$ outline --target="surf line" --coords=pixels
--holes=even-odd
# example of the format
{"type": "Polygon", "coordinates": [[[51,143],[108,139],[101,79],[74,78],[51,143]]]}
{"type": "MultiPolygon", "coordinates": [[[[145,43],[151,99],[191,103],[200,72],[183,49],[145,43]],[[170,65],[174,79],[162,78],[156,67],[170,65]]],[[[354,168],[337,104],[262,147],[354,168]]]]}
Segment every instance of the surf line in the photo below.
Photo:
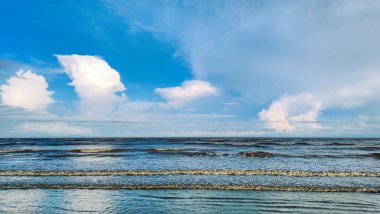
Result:
{"type": "Polygon", "coordinates": [[[133,190],[137,189],[144,190],[152,190],[163,189],[167,190],[172,189],[174,190],[179,189],[194,189],[217,190],[240,190],[263,191],[278,191],[301,192],[352,192],[375,193],[380,193],[380,189],[371,188],[355,187],[329,187],[307,186],[276,186],[254,185],[247,184],[241,185],[204,185],[200,184],[162,185],[88,185],[66,184],[15,184],[13,185],[0,185],[0,189],[75,189],[98,190],[133,190]]]}
{"type": "Polygon", "coordinates": [[[279,176],[307,177],[380,177],[380,172],[366,172],[332,171],[299,171],[277,170],[241,170],[215,169],[217,170],[208,169],[204,170],[196,169],[194,170],[131,170],[111,171],[104,170],[84,171],[16,171],[0,170],[0,176],[140,176],[163,175],[232,175],[250,175],[254,176],[256,175],[279,176]]]}

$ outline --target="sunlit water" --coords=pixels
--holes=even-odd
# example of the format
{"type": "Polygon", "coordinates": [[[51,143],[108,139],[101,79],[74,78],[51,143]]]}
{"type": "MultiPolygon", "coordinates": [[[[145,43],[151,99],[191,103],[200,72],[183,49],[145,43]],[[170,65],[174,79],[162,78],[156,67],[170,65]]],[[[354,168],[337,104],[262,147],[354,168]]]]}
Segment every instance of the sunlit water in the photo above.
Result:
{"type": "Polygon", "coordinates": [[[157,212],[155,213],[180,212],[213,213],[219,212],[238,213],[255,211],[260,212],[288,211],[293,212],[353,212],[377,212],[380,208],[380,139],[295,139],[249,138],[168,138],[154,139],[0,139],[0,212],[54,213],[71,212],[157,212]]]}

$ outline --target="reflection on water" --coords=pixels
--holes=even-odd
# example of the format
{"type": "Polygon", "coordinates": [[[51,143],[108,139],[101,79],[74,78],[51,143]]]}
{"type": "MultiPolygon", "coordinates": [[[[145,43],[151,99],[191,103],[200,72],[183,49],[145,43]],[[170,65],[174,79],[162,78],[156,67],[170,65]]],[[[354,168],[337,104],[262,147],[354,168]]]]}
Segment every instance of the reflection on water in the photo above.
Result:
{"type": "Polygon", "coordinates": [[[28,191],[18,190],[8,191],[4,190],[0,190],[0,212],[4,212],[21,213],[28,211],[28,213],[40,213],[42,209],[41,205],[45,203],[50,203],[51,198],[46,196],[47,191],[41,190],[28,191]]]}
{"type": "Polygon", "coordinates": [[[80,191],[70,191],[60,192],[63,197],[63,205],[62,209],[69,212],[102,212],[102,213],[111,211],[113,204],[115,199],[112,191],[91,191],[87,192],[84,190],[80,191]]]}
{"type": "Polygon", "coordinates": [[[21,211],[25,213],[82,213],[86,212],[107,213],[206,213],[235,213],[258,212],[263,213],[280,212],[325,213],[331,211],[338,213],[378,212],[380,209],[379,195],[374,194],[356,193],[327,193],[282,192],[228,191],[216,190],[115,190],[111,191],[103,190],[0,190],[0,212],[20,213],[21,211]]]}

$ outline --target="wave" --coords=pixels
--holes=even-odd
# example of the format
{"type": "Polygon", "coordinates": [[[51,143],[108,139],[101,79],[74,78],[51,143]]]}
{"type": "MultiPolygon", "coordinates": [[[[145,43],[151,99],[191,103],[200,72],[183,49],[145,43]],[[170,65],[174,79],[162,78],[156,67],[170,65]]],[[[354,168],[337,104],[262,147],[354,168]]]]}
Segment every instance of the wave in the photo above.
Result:
{"type": "Polygon", "coordinates": [[[0,149],[0,153],[34,153],[51,152],[59,152],[63,150],[51,150],[43,149],[45,150],[33,149],[0,149]]]}
{"type": "Polygon", "coordinates": [[[375,153],[357,154],[325,154],[321,153],[323,154],[314,154],[300,155],[282,154],[280,156],[292,158],[330,158],[334,159],[347,158],[371,158],[380,159],[380,153],[375,153]]]}
{"type": "Polygon", "coordinates": [[[207,150],[194,151],[193,149],[172,149],[151,149],[150,152],[155,154],[164,155],[182,155],[192,157],[197,157],[195,156],[204,157],[209,157],[232,156],[248,157],[257,158],[279,157],[296,158],[330,158],[334,159],[347,158],[371,158],[380,159],[380,153],[353,154],[342,154],[338,153],[334,154],[327,154],[323,153],[319,154],[288,154],[274,153],[263,151],[247,151],[236,153],[220,153],[214,152],[211,149],[207,150]]]}
{"type": "Polygon", "coordinates": [[[260,148],[266,146],[264,145],[254,143],[250,143],[232,142],[220,142],[216,141],[218,142],[193,142],[185,143],[183,144],[192,145],[201,145],[218,146],[222,146],[239,147],[247,147],[252,148],[252,147],[256,148],[260,148]]]}
{"type": "Polygon", "coordinates": [[[109,190],[115,190],[124,189],[128,190],[141,189],[145,190],[164,189],[196,189],[219,190],[242,190],[265,191],[279,191],[300,192],[298,191],[307,192],[353,192],[376,193],[380,193],[379,189],[372,188],[354,187],[332,187],[310,186],[279,186],[257,185],[244,184],[244,185],[235,184],[229,185],[204,185],[198,184],[196,185],[192,184],[186,185],[188,184],[174,185],[176,184],[168,185],[88,185],[66,184],[17,184],[13,185],[0,185],[0,189],[87,189],[92,190],[96,189],[109,190]]]}
{"type": "Polygon", "coordinates": [[[357,149],[369,151],[380,151],[380,147],[376,146],[368,146],[364,147],[354,148],[352,149],[357,149]]]}
{"type": "Polygon", "coordinates": [[[222,154],[210,152],[208,150],[204,151],[206,150],[197,151],[193,149],[189,149],[173,148],[154,148],[149,150],[150,152],[155,154],[170,155],[183,155],[192,157],[197,156],[204,157],[223,156],[225,155],[223,154],[222,154]]]}
{"type": "Polygon", "coordinates": [[[110,149],[102,148],[100,149],[79,149],[69,150],[70,152],[81,153],[106,153],[121,152],[125,151],[125,149],[115,148],[110,149]]]}
{"type": "Polygon", "coordinates": [[[222,153],[204,152],[201,151],[199,152],[182,151],[163,150],[159,151],[155,150],[151,152],[165,155],[182,155],[192,157],[209,157],[224,156],[228,156],[231,154],[222,153]]]}
{"type": "MultiPolygon", "coordinates": [[[[284,141],[262,140],[244,141],[240,139],[238,140],[240,141],[234,141],[230,139],[231,140],[219,141],[210,141],[188,142],[182,142],[183,144],[192,145],[201,145],[220,146],[243,147],[256,147],[279,146],[335,146],[347,148],[347,146],[357,146],[359,147],[364,146],[359,142],[334,142],[312,141],[304,141],[298,142],[288,141],[284,141]]],[[[373,146],[372,144],[369,146],[373,146]]]]}
{"type": "Polygon", "coordinates": [[[65,150],[66,149],[36,149],[24,148],[22,149],[0,149],[0,154],[40,154],[48,158],[60,158],[84,156],[108,157],[106,156],[114,157],[133,156],[138,154],[134,152],[145,152],[157,155],[175,155],[193,157],[220,157],[229,156],[253,158],[270,158],[274,157],[293,158],[329,158],[333,159],[348,158],[357,158],[361,159],[366,158],[380,159],[380,153],[376,152],[362,153],[350,153],[342,154],[337,152],[333,153],[296,154],[278,153],[273,153],[265,151],[244,151],[237,153],[224,153],[216,152],[212,149],[182,148],[99,148],[89,149],[89,148],[65,150]]]}
{"type": "Polygon", "coordinates": [[[259,175],[276,176],[308,177],[380,177],[380,172],[362,172],[340,171],[303,171],[275,170],[241,170],[219,169],[195,169],[193,170],[127,170],[109,171],[105,170],[83,171],[12,171],[8,171],[4,170],[0,171],[0,176],[139,176],[162,175],[250,175],[255,176],[259,175]]]}
{"type": "Polygon", "coordinates": [[[207,150],[195,151],[192,149],[182,149],[174,148],[156,149],[158,148],[150,150],[153,154],[154,153],[169,155],[183,155],[192,157],[196,156],[205,157],[228,156],[233,156],[254,157],[260,158],[265,157],[270,157],[278,155],[276,154],[275,154],[263,151],[244,152],[236,153],[238,154],[224,153],[220,153],[212,152],[212,150],[207,150]]]}
{"type": "Polygon", "coordinates": [[[209,157],[224,156],[229,156],[229,154],[224,153],[220,153],[204,152],[192,152],[190,153],[185,153],[185,155],[192,157],[198,156],[201,157],[209,157]]]}
{"type": "Polygon", "coordinates": [[[97,149],[75,149],[71,150],[57,149],[2,149],[1,148],[0,153],[43,153],[60,152],[64,152],[83,153],[98,153],[121,152],[129,150],[133,150],[131,149],[127,149],[113,148],[107,149],[109,148],[101,148],[97,149]]]}
{"type": "Polygon", "coordinates": [[[257,151],[253,152],[242,152],[238,153],[239,156],[250,157],[268,157],[275,156],[275,154],[267,152],[260,151],[257,151]]]}
{"type": "Polygon", "coordinates": [[[177,148],[154,148],[151,150],[156,151],[181,151],[185,149],[177,148]]]}
{"type": "Polygon", "coordinates": [[[370,154],[369,155],[369,156],[375,158],[376,159],[380,159],[380,153],[372,153],[370,154]]]}
{"type": "Polygon", "coordinates": [[[35,152],[35,150],[27,149],[12,149],[6,150],[2,149],[1,151],[0,149],[0,153],[24,153],[35,152]]]}

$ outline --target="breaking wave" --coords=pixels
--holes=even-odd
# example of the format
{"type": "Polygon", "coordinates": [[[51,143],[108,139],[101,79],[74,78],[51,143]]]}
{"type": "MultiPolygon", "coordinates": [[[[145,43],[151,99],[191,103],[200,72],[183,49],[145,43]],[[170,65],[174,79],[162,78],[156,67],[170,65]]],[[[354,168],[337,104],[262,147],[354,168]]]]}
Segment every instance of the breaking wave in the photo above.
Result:
{"type": "Polygon", "coordinates": [[[0,189],[84,189],[95,190],[93,189],[112,190],[124,189],[128,190],[141,189],[147,190],[152,189],[198,189],[221,190],[241,190],[264,191],[285,191],[296,192],[300,191],[305,192],[355,192],[376,193],[380,193],[379,189],[372,188],[356,187],[332,187],[310,186],[280,186],[258,185],[253,185],[247,184],[241,185],[237,184],[227,185],[204,185],[200,184],[192,185],[194,184],[168,185],[88,185],[66,184],[17,184],[13,185],[0,185],[0,189]]]}
{"type": "Polygon", "coordinates": [[[162,175],[253,175],[282,176],[305,177],[380,177],[380,172],[371,172],[329,171],[299,171],[277,170],[231,170],[227,169],[213,170],[206,170],[197,169],[193,170],[151,170],[153,171],[146,170],[142,171],[134,170],[112,171],[101,170],[93,171],[6,171],[4,170],[0,171],[0,176],[139,176],[162,175]]]}
{"type": "Polygon", "coordinates": [[[70,152],[83,153],[107,153],[118,152],[122,152],[126,150],[124,149],[75,149],[73,150],[69,150],[70,152]]]}

